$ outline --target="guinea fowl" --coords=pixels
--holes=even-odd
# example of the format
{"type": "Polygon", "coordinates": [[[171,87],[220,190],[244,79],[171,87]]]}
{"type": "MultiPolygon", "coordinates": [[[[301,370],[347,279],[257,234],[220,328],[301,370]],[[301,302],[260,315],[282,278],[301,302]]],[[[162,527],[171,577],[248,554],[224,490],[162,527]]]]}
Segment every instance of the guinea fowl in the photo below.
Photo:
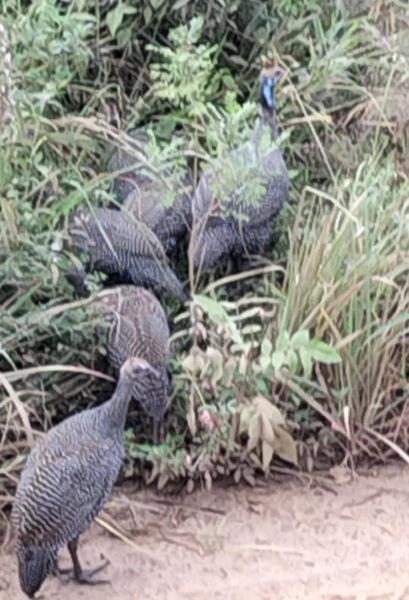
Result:
{"type": "Polygon", "coordinates": [[[287,169],[281,153],[274,141],[277,135],[275,89],[277,83],[282,76],[283,70],[277,67],[264,67],[261,73],[261,88],[260,92],[261,118],[250,141],[234,150],[228,155],[220,159],[216,167],[205,171],[201,177],[193,199],[193,214],[194,226],[191,238],[190,249],[195,268],[202,271],[209,271],[225,258],[241,258],[245,255],[262,254],[270,242],[277,218],[288,195],[289,182],[287,169]]]}
{"type": "MultiPolygon", "coordinates": [[[[192,223],[192,211],[191,198],[193,183],[190,173],[186,172],[179,176],[171,173],[167,170],[162,170],[160,176],[145,168],[141,165],[115,178],[114,189],[119,199],[123,204],[124,210],[147,225],[156,235],[162,244],[167,255],[173,255],[178,250],[179,242],[185,239],[192,223]]],[[[120,150],[113,153],[108,164],[108,170],[112,172],[133,166],[138,160],[129,153],[120,150]]],[[[149,157],[149,136],[144,128],[129,131],[129,135],[136,141],[138,149],[145,157],[149,157]]]]}
{"type": "MultiPolygon", "coordinates": [[[[72,246],[82,253],[86,253],[88,257],[87,271],[100,271],[110,276],[109,283],[131,283],[145,287],[160,295],[164,293],[169,293],[183,302],[188,298],[181,283],[169,265],[162,244],[154,233],[142,222],[134,220],[122,212],[105,208],[95,208],[92,213],[82,209],[75,212],[69,227],[69,233],[72,246]]],[[[80,292],[83,275],[78,270],[70,275],[72,283],[77,285],[80,292]]]]}
{"type": "Polygon", "coordinates": [[[32,598],[49,574],[58,574],[58,551],[66,543],[72,560],[74,579],[80,583],[106,583],[93,580],[92,576],[104,568],[107,562],[87,574],[82,570],[77,554],[78,538],[89,526],[110,496],[124,457],[123,432],[130,399],[140,377],[147,371],[156,374],[155,370],[143,359],[134,357],[128,359],[121,368],[119,381],[112,397],[102,405],[85,411],[68,418],[50,430],[33,449],[28,458],[19,483],[13,508],[12,521],[17,533],[17,554],[20,585],[27,596],[32,598]]]}
{"type": "Polygon", "coordinates": [[[169,347],[169,327],[165,313],[160,303],[149,291],[142,288],[129,285],[123,285],[98,293],[95,302],[97,306],[109,319],[107,347],[109,361],[115,371],[119,372],[122,365],[129,356],[137,356],[144,359],[155,369],[154,373],[147,370],[139,378],[132,391],[133,398],[137,400],[147,414],[157,422],[162,418],[170,391],[170,381],[167,363],[170,356],[169,347]]]}

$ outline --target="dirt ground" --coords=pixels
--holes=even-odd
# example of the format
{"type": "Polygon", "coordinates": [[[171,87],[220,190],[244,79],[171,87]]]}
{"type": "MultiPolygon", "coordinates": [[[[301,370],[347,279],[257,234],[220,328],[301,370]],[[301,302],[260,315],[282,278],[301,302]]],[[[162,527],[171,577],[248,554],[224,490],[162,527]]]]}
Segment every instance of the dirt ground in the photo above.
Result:
{"type": "MultiPolygon", "coordinates": [[[[85,566],[95,566],[105,557],[112,561],[102,575],[110,580],[109,585],[79,586],[72,582],[62,583],[56,578],[48,578],[37,597],[46,599],[91,600],[285,600],[299,599],[330,600],[409,600],[409,468],[393,465],[372,476],[362,476],[348,484],[342,472],[337,472],[335,481],[329,485],[303,485],[293,482],[270,483],[252,488],[217,489],[188,496],[165,497],[146,492],[127,495],[120,489],[101,517],[104,527],[97,523],[82,537],[79,555],[85,566]]],[[[3,550],[0,559],[0,600],[18,600],[24,598],[18,586],[12,541],[3,550]]],[[[61,567],[70,565],[65,549],[61,554],[61,567]]]]}

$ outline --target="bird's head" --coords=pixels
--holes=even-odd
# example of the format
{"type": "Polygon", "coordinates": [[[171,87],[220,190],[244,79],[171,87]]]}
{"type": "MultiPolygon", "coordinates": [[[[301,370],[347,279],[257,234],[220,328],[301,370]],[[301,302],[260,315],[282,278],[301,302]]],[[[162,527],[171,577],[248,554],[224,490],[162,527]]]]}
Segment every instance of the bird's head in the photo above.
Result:
{"type": "Polygon", "coordinates": [[[149,373],[154,376],[159,377],[159,372],[153,367],[145,359],[137,357],[129,357],[124,363],[121,368],[120,373],[120,378],[125,378],[132,381],[137,381],[141,374],[145,373],[149,373]]]}
{"type": "Polygon", "coordinates": [[[52,573],[55,568],[56,562],[56,558],[51,555],[49,551],[42,548],[27,545],[19,548],[17,552],[19,577],[21,588],[29,598],[33,598],[35,594],[40,588],[47,576],[52,573]]]}
{"type": "Polygon", "coordinates": [[[275,92],[277,83],[281,80],[285,73],[284,69],[278,66],[265,62],[260,77],[260,99],[262,107],[266,109],[267,111],[272,112],[276,109],[276,103],[275,92]]]}

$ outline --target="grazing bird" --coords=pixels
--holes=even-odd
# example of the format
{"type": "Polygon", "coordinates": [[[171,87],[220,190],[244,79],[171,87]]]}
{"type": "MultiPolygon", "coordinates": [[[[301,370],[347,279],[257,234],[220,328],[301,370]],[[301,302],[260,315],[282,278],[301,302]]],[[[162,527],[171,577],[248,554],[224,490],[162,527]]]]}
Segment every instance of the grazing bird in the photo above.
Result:
{"type": "Polygon", "coordinates": [[[68,418],[50,430],[33,449],[28,458],[19,483],[13,508],[12,521],[17,533],[17,554],[20,585],[27,596],[32,598],[49,574],[59,574],[57,558],[59,549],[66,544],[72,560],[74,579],[80,583],[104,583],[91,578],[108,564],[106,563],[88,573],[82,570],[77,554],[78,538],[89,526],[110,496],[124,457],[123,433],[128,407],[132,392],[140,378],[147,371],[157,373],[144,359],[134,357],[128,359],[122,366],[118,383],[113,396],[100,406],[86,410],[68,418]]]}
{"type": "Polygon", "coordinates": [[[263,253],[271,240],[275,223],[288,194],[289,182],[287,168],[281,153],[274,141],[277,135],[275,88],[283,73],[282,69],[270,66],[262,69],[260,94],[261,116],[250,141],[233,150],[230,154],[220,159],[215,168],[210,168],[203,172],[193,199],[193,216],[194,224],[190,245],[190,251],[196,269],[203,271],[211,270],[224,258],[241,258],[246,255],[263,253]]]}
{"type": "MultiPolygon", "coordinates": [[[[110,283],[130,283],[148,288],[160,295],[164,293],[171,294],[182,302],[188,299],[181,283],[169,265],[162,244],[154,233],[142,222],[134,220],[122,212],[105,208],[95,208],[92,213],[82,209],[74,213],[69,228],[69,233],[72,246],[81,253],[87,254],[88,258],[87,271],[100,271],[110,276],[110,283]]],[[[84,279],[84,274],[77,270],[71,277],[71,283],[76,284],[81,294],[81,283],[84,279]]]]}
{"type": "MultiPolygon", "coordinates": [[[[168,256],[176,254],[179,247],[179,242],[185,240],[192,223],[192,205],[191,198],[193,181],[190,174],[186,172],[180,177],[166,170],[161,172],[160,178],[157,174],[149,172],[141,165],[139,169],[133,169],[115,178],[114,189],[125,210],[133,216],[147,225],[156,235],[162,244],[168,256]]],[[[108,171],[115,171],[129,167],[135,163],[137,159],[130,154],[121,150],[113,153],[108,164],[108,171]]],[[[149,157],[149,136],[143,127],[129,132],[130,136],[137,142],[139,151],[147,158],[149,157]]]]}
{"type": "Polygon", "coordinates": [[[163,416],[171,389],[169,372],[167,366],[167,362],[170,356],[169,345],[170,332],[166,315],[159,301],[146,289],[129,285],[123,285],[100,292],[97,296],[95,302],[98,308],[108,317],[109,323],[107,344],[108,358],[115,372],[119,372],[125,361],[131,356],[137,356],[144,359],[154,368],[155,372],[147,370],[141,374],[133,388],[132,393],[133,398],[137,400],[147,414],[159,422],[163,416]]]}

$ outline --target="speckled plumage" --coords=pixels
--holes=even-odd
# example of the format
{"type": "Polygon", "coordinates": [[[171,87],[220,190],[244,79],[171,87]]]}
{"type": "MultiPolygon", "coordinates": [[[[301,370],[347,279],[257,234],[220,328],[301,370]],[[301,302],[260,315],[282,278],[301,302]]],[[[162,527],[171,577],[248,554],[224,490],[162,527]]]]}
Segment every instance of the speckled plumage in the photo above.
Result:
{"type": "Polygon", "coordinates": [[[58,550],[65,544],[76,543],[80,534],[86,530],[111,494],[123,460],[123,432],[127,411],[133,388],[141,374],[150,367],[144,360],[131,359],[122,366],[119,382],[112,398],[98,407],[86,410],[67,419],[49,431],[36,445],[29,456],[20,480],[13,508],[12,519],[17,535],[17,556],[21,589],[32,598],[47,576],[58,571],[57,558],[58,550]]]}
{"type": "MultiPolygon", "coordinates": [[[[262,103],[262,115],[251,140],[220,159],[214,168],[209,168],[202,174],[193,199],[193,208],[194,228],[191,239],[191,250],[196,268],[205,271],[212,269],[222,260],[229,257],[240,257],[244,255],[261,254],[265,251],[273,233],[276,220],[288,195],[289,182],[287,169],[281,152],[274,142],[275,132],[275,106],[267,109],[262,103]]],[[[272,94],[271,102],[275,101],[272,94]]]]}
{"type": "MultiPolygon", "coordinates": [[[[190,174],[186,173],[182,177],[177,177],[166,171],[161,172],[160,176],[154,173],[148,173],[136,167],[115,179],[114,188],[118,198],[123,204],[124,210],[146,224],[157,236],[169,256],[174,254],[177,250],[179,241],[185,239],[192,223],[192,210],[191,199],[193,182],[190,174]],[[166,201],[167,197],[171,198],[168,206],[166,201]]],[[[135,164],[137,159],[125,151],[115,151],[108,164],[108,170],[112,172],[135,164]]],[[[148,151],[149,137],[143,128],[130,131],[129,135],[135,139],[141,152],[148,158],[148,151]]]]}
{"type": "Polygon", "coordinates": [[[123,212],[104,208],[96,208],[93,212],[82,210],[77,211],[72,218],[69,229],[69,233],[72,245],[75,249],[87,254],[88,258],[87,271],[103,271],[117,283],[131,283],[145,287],[152,290],[157,294],[168,293],[183,301],[187,298],[182,285],[168,264],[166,255],[161,243],[155,234],[142,222],[132,219],[123,212]]]}
{"type": "Polygon", "coordinates": [[[170,390],[170,384],[167,367],[167,362],[170,356],[169,345],[169,328],[165,312],[157,299],[148,291],[142,288],[128,285],[123,285],[99,293],[96,299],[96,304],[108,317],[110,324],[108,331],[107,347],[109,360],[114,370],[118,372],[125,360],[133,355],[144,359],[156,369],[158,376],[148,371],[142,373],[131,394],[148,414],[158,420],[163,416],[170,390]]]}

